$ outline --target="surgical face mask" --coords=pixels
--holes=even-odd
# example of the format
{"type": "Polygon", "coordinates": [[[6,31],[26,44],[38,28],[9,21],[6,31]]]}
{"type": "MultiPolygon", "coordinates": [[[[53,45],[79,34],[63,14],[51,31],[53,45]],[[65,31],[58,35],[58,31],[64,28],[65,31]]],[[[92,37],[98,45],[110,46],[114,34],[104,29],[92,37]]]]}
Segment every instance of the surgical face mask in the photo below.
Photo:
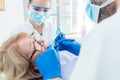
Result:
{"type": "Polygon", "coordinates": [[[97,22],[99,11],[100,7],[96,5],[92,4],[91,3],[90,1],[87,5],[86,9],[86,13],[91,20],[95,22],[97,22]]]}
{"type": "Polygon", "coordinates": [[[49,16],[47,12],[38,11],[32,10],[30,10],[29,13],[30,18],[32,18],[34,22],[38,25],[40,25],[49,18],[49,16]]]}
{"type": "MultiPolygon", "coordinates": [[[[110,15],[105,13],[105,11],[107,12],[108,11],[107,8],[110,7],[108,5],[111,5],[113,1],[114,2],[115,0],[108,0],[106,2],[100,5],[95,5],[95,4],[93,4],[90,2],[90,0],[87,2],[87,5],[86,5],[86,13],[91,20],[96,23],[98,23],[107,17],[103,17],[103,14],[104,16],[106,15],[108,18],[109,16],[107,16],[107,15],[110,15]],[[103,10],[103,8],[105,9],[103,10]],[[100,12],[101,11],[101,12],[100,12]],[[104,14],[105,14],[105,15],[104,14]],[[102,19],[101,18],[102,18],[102,19]]],[[[111,10],[109,9],[109,12],[114,10],[111,9],[111,10]]],[[[115,7],[116,5],[114,4],[115,7]]],[[[114,12],[116,12],[115,10],[114,12]]],[[[115,9],[116,10],[116,9],[115,9]]]]}

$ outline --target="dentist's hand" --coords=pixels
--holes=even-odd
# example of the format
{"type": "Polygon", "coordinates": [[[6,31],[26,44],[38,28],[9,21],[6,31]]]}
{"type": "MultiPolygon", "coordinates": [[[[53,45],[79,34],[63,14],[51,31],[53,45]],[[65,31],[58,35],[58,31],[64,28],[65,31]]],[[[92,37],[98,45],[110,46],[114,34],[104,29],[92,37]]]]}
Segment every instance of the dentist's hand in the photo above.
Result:
{"type": "Polygon", "coordinates": [[[61,31],[60,35],[59,33],[55,39],[54,43],[54,47],[57,51],[61,51],[65,50],[71,52],[73,54],[78,56],[79,55],[81,46],[80,43],[79,43],[73,39],[66,39],[65,37],[65,33],[64,35],[61,31]]]}
{"type": "Polygon", "coordinates": [[[56,37],[54,41],[54,44],[57,45],[60,40],[65,39],[65,34],[61,32],[62,33],[59,33],[56,37]]]}
{"type": "Polygon", "coordinates": [[[62,51],[65,50],[70,52],[77,56],[79,55],[81,46],[80,43],[79,43],[73,39],[62,39],[60,40],[56,43],[58,44],[53,47],[58,51],[62,51]]]}
{"type": "Polygon", "coordinates": [[[59,54],[53,49],[51,48],[53,47],[49,47],[48,49],[39,56],[36,58],[35,63],[39,70],[39,71],[43,77],[44,80],[52,79],[53,78],[57,78],[55,77],[60,78],[61,78],[61,70],[60,65],[59,54]]]}

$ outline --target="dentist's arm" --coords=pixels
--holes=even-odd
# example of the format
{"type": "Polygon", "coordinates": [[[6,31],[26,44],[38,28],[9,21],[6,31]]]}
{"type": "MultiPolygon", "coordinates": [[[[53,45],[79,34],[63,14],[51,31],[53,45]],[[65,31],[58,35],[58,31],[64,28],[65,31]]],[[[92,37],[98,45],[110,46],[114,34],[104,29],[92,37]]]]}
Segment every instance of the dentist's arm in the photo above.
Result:
{"type": "Polygon", "coordinates": [[[43,76],[43,80],[61,80],[61,73],[60,62],[58,53],[51,47],[48,48],[48,49],[39,56],[36,58],[35,63],[38,68],[39,71],[42,76],[43,76]]]}

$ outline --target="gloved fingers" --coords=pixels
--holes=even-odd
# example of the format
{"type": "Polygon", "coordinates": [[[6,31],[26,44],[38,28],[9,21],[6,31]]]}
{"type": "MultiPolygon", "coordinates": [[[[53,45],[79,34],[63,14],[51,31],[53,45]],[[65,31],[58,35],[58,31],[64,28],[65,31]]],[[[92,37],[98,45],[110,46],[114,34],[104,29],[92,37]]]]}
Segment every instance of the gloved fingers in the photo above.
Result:
{"type": "Polygon", "coordinates": [[[55,50],[56,49],[61,46],[70,45],[68,44],[76,40],[73,39],[62,39],[58,41],[54,46],[55,50]]]}
{"type": "Polygon", "coordinates": [[[62,44],[72,42],[76,40],[73,39],[62,39],[58,41],[58,44],[62,44]]]}
{"type": "Polygon", "coordinates": [[[58,40],[62,38],[64,38],[64,34],[63,33],[59,33],[56,38],[56,40],[58,40]]]}
{"type": "Polygon", "coordinates": [[[65,39],[65,34],[61,32],[62,33],[59,33],[55,39],[55,43],[57,43],[59,40],[64,39],[65,39]]]}
{"type": "Polygon", "coordinates": [[[61,32],[61,33],[58,34],[59,39],[60,39],[63,38],[61,39],[65,38],[65,34],[61,32]]]}
{"type": "Polygon", "coordinates": [[[75,40],[73,39],[62,39],[58,41],[58,43],[65,42],[70,42],[75,40]]]}

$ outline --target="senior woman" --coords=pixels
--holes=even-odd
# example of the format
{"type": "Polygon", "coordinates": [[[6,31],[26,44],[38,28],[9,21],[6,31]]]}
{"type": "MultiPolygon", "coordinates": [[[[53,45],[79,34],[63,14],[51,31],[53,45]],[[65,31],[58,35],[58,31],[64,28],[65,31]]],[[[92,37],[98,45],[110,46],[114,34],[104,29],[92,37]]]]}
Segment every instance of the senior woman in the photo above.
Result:
{"type": "Polygon", "coordinates": [[[1,47],[0,48],[0,78],[1,78],[0,80],[41,80],[41,75],[37,72],[36,71],[35,65],[34,62],[35,58],[39,55],[45,50],[47,49],[47,45],[45,45],[44,41],[42,39],[38,39],[40,40],[34,38],[33,36],[26,33],[22,33],[15,35],[11,37],[3,43],[1,47]]]}

